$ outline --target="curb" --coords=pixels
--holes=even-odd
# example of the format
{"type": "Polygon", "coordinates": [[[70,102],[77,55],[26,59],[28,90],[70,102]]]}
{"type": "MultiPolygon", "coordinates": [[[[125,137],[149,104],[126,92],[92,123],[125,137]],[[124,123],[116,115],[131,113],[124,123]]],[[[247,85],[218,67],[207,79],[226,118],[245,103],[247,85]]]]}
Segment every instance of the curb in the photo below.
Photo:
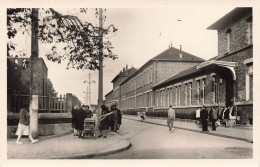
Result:
{"type": "MultiPolygon", "coordinates": [[[[131,143],[127,140],[123,139],[125,140],[121,140],[120,142],[125,142],[123,147],[116,149],[113,150],[113,149],[109,151],[102,152],[101,150],[101,152],[86,154],[82,155],[84,154],[69,156],[64,156],[52,158],[48,158],[51,159],[86,159],[93,158],[99,156],[104,156],[116,153],[129,149],[131,147],[131,143]]],[[[118,145],[118,143],[115,143],[111,146],[115,145],[118,145]]]]}
{"type": "MultiPolygon", "coordinates": [[[[221,137],[232,139],[244,141],[249,143],[253,143],[253,140],[249,139],[242,138],[238,137],[228,136],[229,135],[218,134],[210,132],[204,132],[197,130],[190,129],[186,128],[178,127],[175,126],[176,129],[179,129],[186,130],[199,133],[211,135],[221,137]]],[[[165,126],[167,127],[167,125],[158,123],[150,122],[146,122],[137,120],[132,118],[128,118],[124,117],[126,119],[137,121],[147,123],[156,125],[165,126]]]]}

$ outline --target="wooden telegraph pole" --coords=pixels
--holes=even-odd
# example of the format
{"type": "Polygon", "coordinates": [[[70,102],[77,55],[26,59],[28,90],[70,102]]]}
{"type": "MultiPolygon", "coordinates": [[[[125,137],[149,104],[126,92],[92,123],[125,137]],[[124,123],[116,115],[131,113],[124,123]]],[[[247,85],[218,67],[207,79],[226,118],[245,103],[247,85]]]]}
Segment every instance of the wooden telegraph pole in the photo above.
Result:
{"type": "MultiPolygon", "coordinates": [[[[99,106],[98,112],[98,116],[102,115],[101,114],[100,106],[103,104],[103,11],[101,7],[99,10],[99,35],[100,39],[99,48],[99,76],[98,93],[98,108],[99,106]]],[[[100,119],[98,119],[98,124],[99,126],[100,119]]]]}
{"type": "Polygon", "coordinates": [[[33,138],[38,136],[38,92],[38,87],[34,80],[37,76],[37,75],[34,70],[34,65],[37,60],[39,56],[38,41],[38,16],[39,18],[38,9],[36,8],[32,8],[31,35],[31,58],[30,56],[31,61],[31,65],[30,86],[30,128],[32,135],[33,138]]]}

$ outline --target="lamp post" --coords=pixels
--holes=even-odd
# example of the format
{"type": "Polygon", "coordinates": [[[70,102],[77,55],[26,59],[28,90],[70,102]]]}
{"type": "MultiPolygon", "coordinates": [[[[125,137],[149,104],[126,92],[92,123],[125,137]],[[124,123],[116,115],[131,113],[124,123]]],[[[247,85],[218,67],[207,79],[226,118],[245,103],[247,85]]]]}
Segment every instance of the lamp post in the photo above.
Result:
{"type": "MultiPolygon", "coordinates": [[[[98,111],[98,115],[99,117],[101,114],[100,106],[103,104],[103,10],[101,7],[99,10],[99,35],[100,39],[99,46],[99,76],[98,93],[98,107],[99,107],[98,111]]],[[[104,30],[107,30],[112,27],[113,27],[113,32],[117,31],[117,30],[112,23],[104,30]]],[[[99,125],[100,120],[98,116],[98,124],[99,125]]]]}

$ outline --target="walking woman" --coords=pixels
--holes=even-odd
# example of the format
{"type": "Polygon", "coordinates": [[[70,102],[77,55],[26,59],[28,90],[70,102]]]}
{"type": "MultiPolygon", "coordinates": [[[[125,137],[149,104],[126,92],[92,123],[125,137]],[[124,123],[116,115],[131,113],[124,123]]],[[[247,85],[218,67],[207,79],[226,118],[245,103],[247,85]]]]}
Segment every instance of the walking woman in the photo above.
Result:
{"type": "Polygon", "coordinates": [[[74,105],[72,111],[71,110],[72,118],[72,127],[74,132],[74,136],[77,136],[78,134],[76,129],[75,128],[76,120],[76,116],[77,112],[76,114],[77,110],[78,110],[76,105],[74,105]]]}
{"type": "Polygon", "coordinates": [[[24,104],[20,110],[19,117],[20,115],[18,127],[16,133],[16,134],[18,137],[16,143],[18,144],[22,144],[24,143],[20,141],[20,140],[23,134],[24,135],[29,136],[29,137],[31,141],[31,143],[36,143],[38,140],[33,139],[31,135],[31,132],[29,126],[30,117],[28,112],[29,108],[29,105],[28,104],[24,104]]]}

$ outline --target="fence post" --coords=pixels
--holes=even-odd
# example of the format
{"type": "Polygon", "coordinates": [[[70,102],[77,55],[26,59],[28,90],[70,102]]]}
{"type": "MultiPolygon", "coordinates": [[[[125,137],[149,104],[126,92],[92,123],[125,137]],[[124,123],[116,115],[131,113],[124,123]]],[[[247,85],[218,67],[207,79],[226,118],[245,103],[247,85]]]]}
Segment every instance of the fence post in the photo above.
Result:
{"type": "Polygon", "coordinates": [[[73,98],[72,100],[72,94],[70,93],[66,93],[66,105],[67,113],[71,113],[73,103],[72,102],[73,98]]]}
{"type": "Polygon", "coordinates": [[[63,111],[65,114],[66,110],[66,95],[63,95],[63,111]]]}
{"type": "Polygon", "coordinates": [[[48,95],[48,111],[50,114],[50,109],[51,103],[50,105],[51,101],[51,97],[49,92],[48,95]]]}
{"type": "Polygon", "coordinates": [[[59,104],[60,113],[62,113],[62,95],[60,95],[60,99],[59,104]]]}

